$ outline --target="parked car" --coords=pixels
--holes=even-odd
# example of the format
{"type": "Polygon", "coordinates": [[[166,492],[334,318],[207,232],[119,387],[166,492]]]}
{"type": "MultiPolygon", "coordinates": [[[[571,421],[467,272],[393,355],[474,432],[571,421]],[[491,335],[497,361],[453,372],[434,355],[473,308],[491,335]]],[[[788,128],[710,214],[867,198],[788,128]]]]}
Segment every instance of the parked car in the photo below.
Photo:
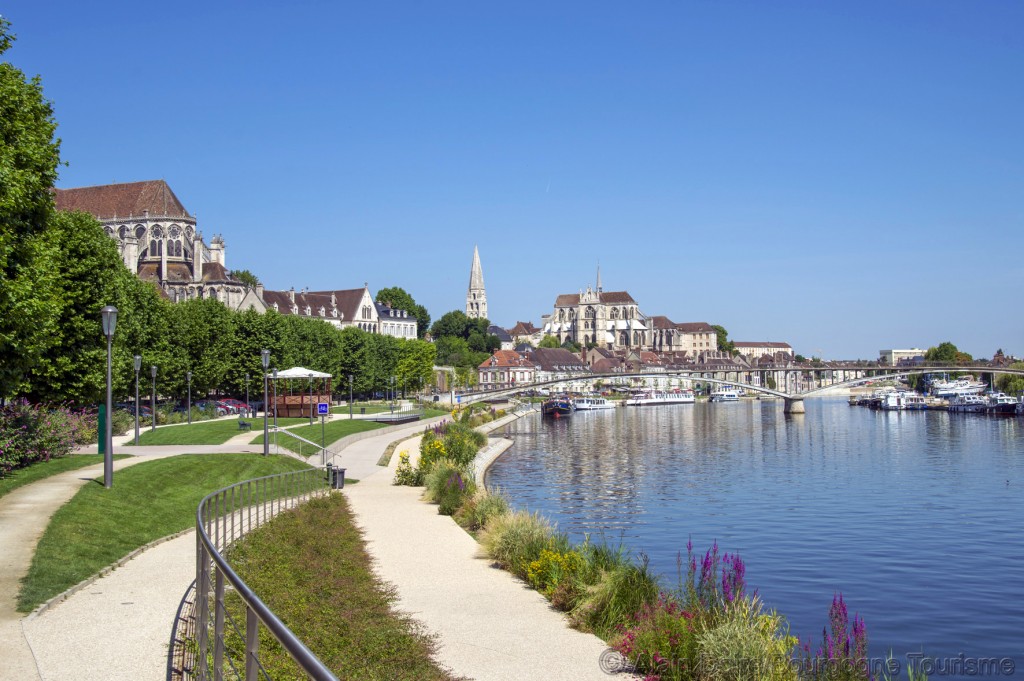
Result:
{"type": "Polygon", "coordinates": [[[223,416],[228,414],[229,412],[226,406],[220,404],[219,402],[211,400],[202,400],[195,403],[195,406],[201,410],[214,412],[216,416],[223,416]]]}
{"type": "Polygon", "coordinates": [[[233,408],[235,413],[243,414],[247,416],[250,414],[251,408],[243,401],[232,398],[224,398],[221,402],[233,408]]]}

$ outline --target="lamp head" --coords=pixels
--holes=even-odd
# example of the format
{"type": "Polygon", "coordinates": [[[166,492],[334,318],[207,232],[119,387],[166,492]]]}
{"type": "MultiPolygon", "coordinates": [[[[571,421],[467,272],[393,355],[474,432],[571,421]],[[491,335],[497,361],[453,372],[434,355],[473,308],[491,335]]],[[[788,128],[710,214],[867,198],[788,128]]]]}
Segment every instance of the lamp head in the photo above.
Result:
{"type": "Polygon", "coordinates": [[[278,374],[278,370],[279,369],[275,368],[273,370],[273,377],[276,381],[278,374]]]}
{"type": "Polygon", "coordinates": [[[134,369],[137,374],[141,368],[142,359],[141,355],[134,355],[134,369]]]}
{"type": "Polygon", "coordinates": [[[187,381],[191,382],[192,376],[192,372],[190,371],[189,370],[186,374],[187,381]]]}
{"type": "Polygon", "coordinates": [[[261,352],[261,360],[263,369],[265,370],[269,367],[270,353],[269,349],[263,349],[261,352]]]}
{"type": "Polygon", "coordinates": [[[101,309],[102,330],[105,337],[109,340],[114,335],[117,319],[118,311],[116,307],[108,305],[101,309]]]}
{"type": "Polygon", "coordinates": [[[151,377],[155,379],[157,375],[157,366],[152,364],[151,369],[151,377]]]}

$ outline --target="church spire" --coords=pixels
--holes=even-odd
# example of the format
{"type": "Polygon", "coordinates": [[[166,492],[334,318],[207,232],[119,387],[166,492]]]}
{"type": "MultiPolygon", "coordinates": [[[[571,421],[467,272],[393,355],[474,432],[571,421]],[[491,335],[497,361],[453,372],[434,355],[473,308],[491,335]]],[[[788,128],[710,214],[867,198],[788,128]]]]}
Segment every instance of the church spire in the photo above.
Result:
{"type": "Polygon", "coordinates": [[[488,318],[486,295],[478,248],[474,245],[474,252],[469,285],[467,293],[466,308],[466,315],[470,318],[488,318]]]}
{"type": "Polygon", "coordinates": [[[600,265],[598,260],[597,270],[596,289],[597,293],[602,293],[602,287],[600,271],[600,265]]]}

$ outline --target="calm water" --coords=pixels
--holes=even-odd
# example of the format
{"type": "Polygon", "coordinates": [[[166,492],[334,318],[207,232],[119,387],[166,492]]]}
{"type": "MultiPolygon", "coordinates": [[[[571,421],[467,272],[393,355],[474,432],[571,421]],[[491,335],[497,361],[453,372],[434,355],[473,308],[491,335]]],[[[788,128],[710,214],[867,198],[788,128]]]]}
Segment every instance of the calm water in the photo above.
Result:
{"type": "Polygon", "coordinates": [[[677,583],[676,556],[690,537],[701,552],[717,539],[722,551],[739,551],[747,563],[747,584],[789,620],[794,635],[819,641],[834,592],[842,592],[850,610],[865,616],[872,656],[923,651],[927,657],[1013,657],[1018,678],[1024,678],[1024,418],[989,418],[971,414],[876,412],[834,400],[808,400],[803,417],[785,417],[781,402],[750,401],[582,412],[557,422],[529,416],[509,426],[516,443],[490,470],[486,484],[504,489],[515,506],[541,511],[577,540],[589,533],[646,553],[669,587],[677,583]]]}

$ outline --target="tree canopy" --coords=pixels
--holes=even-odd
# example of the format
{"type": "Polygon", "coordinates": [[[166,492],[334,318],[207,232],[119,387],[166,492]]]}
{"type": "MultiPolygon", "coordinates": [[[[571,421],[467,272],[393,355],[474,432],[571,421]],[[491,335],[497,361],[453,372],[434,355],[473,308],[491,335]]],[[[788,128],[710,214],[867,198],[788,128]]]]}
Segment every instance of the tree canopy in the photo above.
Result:
{"type": "Polygon", "coordinates": [[[236,270],[232,272],[232,276],[249,288],[256,288],[261,282],[257,276],[248,269],[244,269],[242,270],[236,270]]]}
{"type": "Polygon", "coordinates": [[[951,364],[969,363],[973,360],[972,356],[959,350],[956,345],[946,340],[935,347],[930,347],[926,352],[924,356],[925,361],[938,363],[951,364]]]}
{"type": "Polygon", "coordinates": [[[716,333],[718,350],[732,353],[736,350],[733,342],[728,339],[728,332],[722,325],[711,325],[716,333]]]}

